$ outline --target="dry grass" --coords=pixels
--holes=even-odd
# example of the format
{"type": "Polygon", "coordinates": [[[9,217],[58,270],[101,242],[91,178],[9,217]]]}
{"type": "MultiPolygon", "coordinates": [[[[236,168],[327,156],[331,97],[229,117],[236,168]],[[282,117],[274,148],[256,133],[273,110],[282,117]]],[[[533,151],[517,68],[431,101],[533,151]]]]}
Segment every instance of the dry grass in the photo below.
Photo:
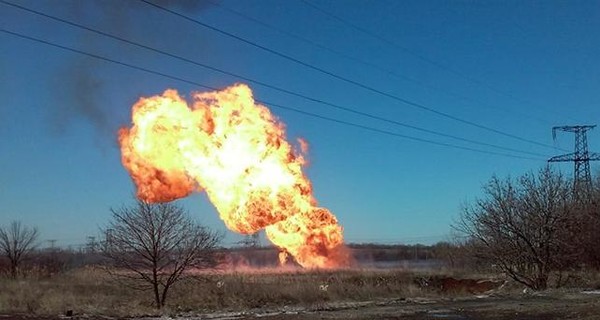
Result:
{"type": "Polygon", "coordinates": [[[75,310],[80,313],[115,315],[135,314],[142,314],[151,307],[146,298],[140,298],[138,293],[117,284],[102,271],[91,268],[86,268],[48,278],[29,277],[24,279],[3,279],[0,283],[0,313],[19,313],[51,315],[63,314],[67,310],[75,310]]]}
{"type": "Polygon", "coordinates": [[[230,308],[251,308],[287,305],[314,305],[329,301],[366,300],[389,297],[404,297],[425,294],[414,284],[414,274],[400,271],[356,271],[344,271],[330,272],[320,271],[304,272],[300,271],[284,272],[261,272],[212,274],[198,279],[201,285],[188,282],[177,289],[179,296],[174,302],[185,302],[181,305],[189,306],[194,305],[201,308],[217,309],[230,308]],[[200,296],[190,295],[186,293],[194,293],[200,296]]]}
{"type": "MultiPolygon", "coordinates": [[[[328,302],[349,301],[362,301],[386,298],[402,298],[436,296],[441,294],[434,291],[421,289],[415,282],[417,277],[441,274],[462,277],[460,272],[437,271],[427,274],[401,270],[353,270],[321,271],[283,270],[279,269],[200,273],[177,284],[170,292],[165,310],[158,311],[153,308],[153,300],[151,292],[133,290],[112,278],[102,270],[93,268],[84,268],[51,277],[31,277],[16,280],[0,279],[0,314],[15,314],[20,313],[42,315],[57,315],[64,314],[66,310],[72,310],[77,314],[86,314],[116,316],[137,316],[146,315],[198,313],[207,312],[215,310],[228,311],[267,307],[302,306],[318,307],[328,302]]],[[[578,278],[577,287],[597,286],[600,282],[600,274],[592,275],[587,274],[586,279],[578,278]]],[[[505,290],[518,290],[509,285],[505,290]]]]}
{"type": "MultiPolygon", "coordinates": [[[[333,301],[360,301],[381,298],[396,298],[427,295],[432,293],[424,292],[414,283],[415,274],[404,271],[349,270],[332,272],[290,270],[286,271],[270,270],[257,271],[201,273],[178,284],[170,291],[166,309],[160,313],[173,314],[187,312],[200,312],[212,310],[236,310],[252,308],[303,305],[318,306],[323,303],[333,301]]],[[[99,314],[111,316],[127,316],[154,315],[158,313],[153,307],[151,292],[133,290],[116,281],[101,270],[92,268],[84,268],[48,278],[2,279],[0,283],[0,314],[9,314],[22,313],[44,315],[61,315],[67,310],[73,310],[77,314],[99,314]]]]}

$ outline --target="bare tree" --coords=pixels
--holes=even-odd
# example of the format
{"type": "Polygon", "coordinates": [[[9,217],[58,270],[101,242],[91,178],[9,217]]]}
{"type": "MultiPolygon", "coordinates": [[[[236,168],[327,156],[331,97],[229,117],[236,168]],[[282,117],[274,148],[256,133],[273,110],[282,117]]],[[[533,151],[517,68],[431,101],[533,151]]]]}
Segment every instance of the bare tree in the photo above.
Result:
{"type": "Polygon", "coordinates": [[[487,259],[499,267],[516,281],[534,289],[546,289],[551,272],[560,271],[573,264],[581,254],[580,250],[572,240],[577,231],[578,226],[573,216],[574,211],[570,183],[559,174],[552,171],[548,166],[534,174],[526,174],[515,181],[509,178],[503,181],[494,176],[484,189],[485,196],[471,205],[466,205],[459,221],[454,227],[473,239],[475,243],[476,255],[487,259]]]}
{"type": "Polygon", "coordinates": [[[7,228],[0,227],[0,249],[5,257],[9,260],[10,266],[10,273],[13,278],[17,277],[22,262],[31,251],[35,249],[36,243],[38,236],[38,229],[35,227],[31,227],[23,226],[20,221],[12,221],[7,228]]]}
{"type": "Polygon", "coordinates": [[[600,245],[599,247],[600,239],[600,172],[598,172],[595,179],[589,201],[583,203],[579,203],[581,214],[579,215],[580,223],[582,227],[582,231],[578,240],[584,248],[584,254],[582,259],[587,265],[600,270],[600,245]]]}
{"type": "Polygon", "coordinates": [[[117,209],[111,209],[112,215],[112,220],[104,231],[107,236],[102,248],[102,254],[111,261],[116,269],[110,270],[113,275],[134,280],[135,288],[152,290],[157,308],[164,307],[169,289],[182,278],[184,274],[192,268],[203,268],[212,267],[216,264],[214,250],[223,236],[195,222],[182,207],[169,203],[151,204],[139,201],[134,205],[117,209]]]}

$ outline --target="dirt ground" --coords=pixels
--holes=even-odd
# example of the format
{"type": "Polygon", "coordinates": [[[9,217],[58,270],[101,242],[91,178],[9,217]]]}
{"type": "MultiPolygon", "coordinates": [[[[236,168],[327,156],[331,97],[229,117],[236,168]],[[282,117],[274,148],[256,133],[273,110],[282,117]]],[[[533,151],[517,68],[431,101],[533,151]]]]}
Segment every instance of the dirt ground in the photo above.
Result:
{"type": "Polygon", "coordinates": [[[278,316],[273,319],[371,319],[409,319],[413,320],[430,319],[459,319],[463,320],[488,319],[588,319],[600,319],[600,295],[563,295],[562,297],[552,296],[504,297],[491,297],[431,300],[425,299],[400,300],[375,303],[356,308],[350,308],[316,311],[290,316],[278,316]]]}
{"type": "MultiPolygon", "coordinates": [[[[438,319],[461,320],[499,319],[548,320],[571,319],[596,320],[600,319],[600,291],[587,293],[579,292],[566,292],[562,291],[531,294],[479,296],[475,296],[456,298],[421,298],[393,299],[359,302],[338,302],[328,303],[310,308],[300,307],[285,307],[270,310],[256,309],[244,311],[208,313],[204,314],[138,318],[134,320],[157,320],[161,319],[194,320],[206,319],[219,320],[240,320],[253,319],[288,320],[327,319],[357,319],[361,320],[374,319],[402,319],[413,320],[438,319]]],[[[59,316],[55,317],[39,317],[28,315],[0,315],[0,320],[8,319],[23,320],[85,319],[92,320],[101,319],[106,320],[115,318],[87,315],[76,315],[72,317],[59,316]]]]}
{"type": "Polygon", "coordinates": [[[476,320],[483,319],[519,319],[536,320],[569,319],[596,320],[600,319],[600,291],[593,294],[588,294],[577,292],[548,293],[531,295],[505,296],[487,296],[455,298],[439,298],[435,299],[423,298],[388,300],[357,303],[334,303],[311,309],[281,310],[270,312],[249,312],[245,314],[221,314],[205,315],[202,319],[210,318],[215,319],[245,319],[266,318],[274,320],[336,319],[404,319],[413,320],[436,319],[476,320]]]}

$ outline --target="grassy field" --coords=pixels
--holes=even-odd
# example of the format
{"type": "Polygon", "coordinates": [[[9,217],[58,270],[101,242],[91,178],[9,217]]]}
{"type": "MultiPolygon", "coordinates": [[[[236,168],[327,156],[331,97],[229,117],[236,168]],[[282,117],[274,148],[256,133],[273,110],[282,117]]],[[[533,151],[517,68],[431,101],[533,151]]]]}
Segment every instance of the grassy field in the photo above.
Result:
{"type": "Polygon", "coordinates": [[[162,314],[173,314],[185,312],[202,312],[214,310],[235,310],[279,306],[313,306],[332,301],[361,301],[379,298],[420,296],[436,294],[423,291],[414,281],[419,275],[412,272],[393,270],[351,270],[330,272],[322,271],[282,270],[270,269],[257,271],[200,273],[177,284],[170,294],[166,309],[158,312],[153,308],[151,292],[135,290],[112,278],[100,269],[88,267],[45,278],[29,277],[22,279],[1,279],[0,284],[0,313],[7,314],[24,313],[42,315],[54,315],[63,314],[69,309],[78,314],[100,314],[112,316],[132,316],[162,314]]]}
{"type": "MultiPolygon", "coordinates": [[[[116,316],[132,316],[196,314],[214,311],[232,311],[259,308],[280,308],[284,306],[301,306],[316,308],[335,302],[371,301],[379,299],[439,298],[449,294],[434,290],[422,288],[414,281],[420,277],[433,275],[431,273],[400,270],[367,270],[305,271],[294,269],[282,270],[274,269],[248,270],[236,272],[220,272],[200,273],[181,282],[172,289],[165,309],[158,311],[153,308],[151,292],[135,290],[112,278],[101,269],[86,267],[50,277],[29,277],[22,279],[1,279],[0,284],[0,314],[23,314],[57,316],[71,309],[76,314],[116,316]]],[[[516,292],[522,290],[521,286],[510,284],[501,290],[516,292]]],[[[591,287],[600,285],[600,279],[596,277],[585,280],[591,287]]],[[[452,297],[469,296],[468,292],[451,292],[452,297]]],[[[485,276],[469,274],[472,279],[485,276]]]]}

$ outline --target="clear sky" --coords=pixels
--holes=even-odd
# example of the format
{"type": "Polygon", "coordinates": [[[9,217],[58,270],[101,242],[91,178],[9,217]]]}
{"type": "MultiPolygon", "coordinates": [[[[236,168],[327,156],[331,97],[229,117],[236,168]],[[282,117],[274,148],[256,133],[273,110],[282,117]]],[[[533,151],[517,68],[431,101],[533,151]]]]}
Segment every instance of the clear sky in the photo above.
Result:
{"type": "MultiPolygon", "coordinates": [[[[279,56],[139,1],[6,1],[35,11],[101,31],[237,75],[227,75],[128,44],[8,5],[0,1],[0,22],[2,29],[211,87],[223,87],[238,82],[250,83],[257,99],[396,134],[476,149],[532,158],[526,159],[469,151],[378,133],[267,105],[287,126],[289,140],[302,136],[310,143],[308,172],[319,204],[337,214],[348,242],[431,243],[446,239],[461,204],[481,195],[481,186],[494,174],[514,177],[543,166],[546,158],[573,150],[573,134],[560,134],[555,144],[550,133],[553,125],[600,124],[600,1],[322,1],[318,0],[258,1],[158,1],[173,11],[281,54],[279,56]],[[427,133],[347,112],[240,79],[248,78],[333,104],[411,126],[516,150],[504,150],[427,133]],[[468,122],[539,143],[535,144],[478,128],[468,122]],[[434,113],[401,101],[419,104],[434,113]],[[285,59],[282,55],[301,61],[304,65],[285,59]],[[328,75],[306,65],[335,74],[328,75]]],[[[131,203],[135,187],[121,164],[116,138],[118,127],[130,125],[130,106],[141,96],[156,95],[171,87],[185,95],[206,88],[115,64],[0,32],[0,225],[15,219],[40,227],[42,241],[54,239],[61,245],[81,245],[110,219],[109,208],[131,203]]],[[[197,194],[180,202],[197,218],[215,229],[226,230],[204,194],[197,194]]],[[[590,150],[600,152],[600,127],[588,134],[590,150]]],[[[567,175],[572,174],[571,164],[557,165],[567,175]]],[[[225,240],[229,245],[240,238],[229,232],[225,240]]]]}

